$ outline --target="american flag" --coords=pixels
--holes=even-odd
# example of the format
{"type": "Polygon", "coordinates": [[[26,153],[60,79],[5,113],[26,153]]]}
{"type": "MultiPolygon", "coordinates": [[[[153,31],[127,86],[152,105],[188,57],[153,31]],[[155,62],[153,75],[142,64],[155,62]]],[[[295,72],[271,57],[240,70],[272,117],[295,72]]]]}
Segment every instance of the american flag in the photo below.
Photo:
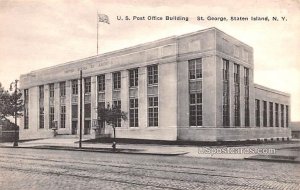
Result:
{"type": "Polygon", "coordinates": [[[98,14],[98,22],[103,22],[109,24],[110,24],[109,19],[109,17],[107,15],[103,14],[98,14]]]}

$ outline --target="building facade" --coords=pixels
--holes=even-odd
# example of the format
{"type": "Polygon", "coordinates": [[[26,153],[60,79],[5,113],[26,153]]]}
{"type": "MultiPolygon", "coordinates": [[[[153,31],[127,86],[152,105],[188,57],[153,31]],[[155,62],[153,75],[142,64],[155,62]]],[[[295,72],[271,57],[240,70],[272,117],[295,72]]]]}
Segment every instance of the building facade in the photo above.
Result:
{"type": "Polygon", "coordinates": [[[122,111],[127,113],[128,121],[117,121],[116,138],[125,138],[163,140],[206,141],[230,141],[241,140],[274,139],[286,140],[292,135],[289,128],[290,118],[290,95],[285,93],[270,89],[253,83],[253,48],[215,28],[211,28],[179,36],[175,36],[148,43],[79,60],[31,72],[20,77],[22,91],[25,104],[24,115],[21,122],[20,139],[39,138],[44,138],[53,136],[52,128],[55,122],[58,128],[58,134],[79,134],[79,94],[82,93],[83,111],[82,123],[84,135],[88,138],[93,138],[112,134],[112,128],[104,123],[97,122],[97,107],[103,107],[108,104],[120,106],[122,111]],[[83,73],[83,81],[79,80],[80,69],[83,73]],[[80,82],[84,86],[80,92],[80,82]]]}

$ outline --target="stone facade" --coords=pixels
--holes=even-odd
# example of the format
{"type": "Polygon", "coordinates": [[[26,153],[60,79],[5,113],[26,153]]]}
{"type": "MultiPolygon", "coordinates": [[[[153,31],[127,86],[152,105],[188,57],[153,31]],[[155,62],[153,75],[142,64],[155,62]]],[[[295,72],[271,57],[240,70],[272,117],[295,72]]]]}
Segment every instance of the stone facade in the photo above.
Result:
{"type": "MultiPolygon", "coordinates": [[[[285,110],[290,108],[290,98],[288,94],[269,89],[253,83],[253,48],[215,28],[211,28],[184,35],[172,37],[84,59],[70,62],[32,72],[21,76],[21,87],[24,91],[28,91],[28,123],[25,127],[25,118],[22,118],[20,135],[21,139],[49,137],[53,135],[49,118],[50,106],[54,106],[54,119],[58,125],[58,134],[79,134],[78,128],[73,132],[79,119],[72,116],[72,105],[78,105],[80,89],[79,88],[80,82],[85,83],[86,78],[90,79],[90,90],[87,94],[83,83],[83,110],[90,107],[90,114],[84,113],[82,123],[84,127],[90,125],[90,132],[85,136],[91,138],[97,137],[99,133],[108,135],[112,133],[112,128],[107,126],[99,132],[95,132],[91,127],[97,118],[97,111],[98,101],[112,104],[116,101],[121,101],[121,109],[128,114],[129,121],[121,121],[121,127],[117,127],[117,138],[149,139],[160,140],[217,141],[248,140],[253,139],[290,138],[290,130],[288,126],[290,112],[285,110]],[[263,101],[271,102],[277,105],[277,111],[273,115],[275,121],[278,113],[280,123],[282,114],[285,118],[284,126],[263,127],[263,120],[258,121],[260,126],[256,126],[256,100],[260,100],[259,114],[263,116],[263,101]],[[138,127],[130,127],[130,99],[138,99],[138,127]],[[137,70],[138,85],[133,87],[129,85],[133,77],[128,73],[133,69],[137,70]],[[44,86],[44,97],[43,101],[44,117],[40,115],[40,86],[44,86]],[[114,89],[114,72],[120,72],[120,89],[114,89]],[[105,91],[99,92],[99,75],[105,75],[105,91]],[[54,100],[50,99],[49,84],[54,84],[54,100]],[[153,70],[157,69],[157,81],[151,84],[153,70]],[[65,95],[61,96],[60,82],[65,82],[65,95]],[[72,83],[77,80],[77,94],[73,94],[72,83]],[[84,81],[79,81],[79,73],[82,69],[84,81]],[[226,73],[228,77],[224,80],[224,65],[228,66],[226,73]],[[153,106],[151,101],[157,96],[157,105],[153,106]],[[44,127],[40,127],[40,118],[44,119],[44,127]],[[229,112],[224,114],[224,101],[229,112]],[[62,106],[65,106],[65,117],[62,116],[62,106]],[[61,121],[65,121],[65,128],[61,128],[61,121]],[[155,126],[149,126],[154,119],[155,126]],[[238,78],[234,73],[238,71],[238,78]],[[223,125],[226,118],[227,125],[223,125]],[[280,112],[283,105],[283,113],[280,112]],[[150,110],[156,110],[152,114],[150,110]],[[226,100],[223,98],[226,93],[226,100]],[[194,102],[193,97],[197,97],[194,102]]],[[[79,106],[77,106],[77,114],[79,111],[79,106]]]]}

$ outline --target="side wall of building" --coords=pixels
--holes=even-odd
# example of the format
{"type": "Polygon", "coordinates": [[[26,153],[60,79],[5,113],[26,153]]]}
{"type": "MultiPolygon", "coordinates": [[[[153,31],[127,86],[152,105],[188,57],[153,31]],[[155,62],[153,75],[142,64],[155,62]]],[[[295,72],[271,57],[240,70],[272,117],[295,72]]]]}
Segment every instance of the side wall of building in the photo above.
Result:
{"type": "MultiPolygon", "coordinates": [[[[265,138],[276,140],[277,138],[282,139],[291,138],[290,119],[290,97],[288,94],[281,92],[259,85],[255,84],[255,103],[256,101],[255,110],[256,110],[255,117],[255,127],[260,129],[263,134],[265,138]],[[264,103],[265,105],[266,111],[264,108],[264,103]]],[[[258,136],[260,134],[254,134],[258,136]]]]}

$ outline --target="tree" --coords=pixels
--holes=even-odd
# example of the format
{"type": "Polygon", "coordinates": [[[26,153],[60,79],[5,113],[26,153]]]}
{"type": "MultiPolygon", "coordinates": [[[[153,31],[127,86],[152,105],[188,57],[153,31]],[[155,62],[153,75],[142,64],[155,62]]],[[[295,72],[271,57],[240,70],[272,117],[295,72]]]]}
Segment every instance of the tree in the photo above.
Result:
{"type": "Polygon", "coordinates": [[[11,91],[13,90],[13,86],[11,85],[14,85],[14,92],[10,94],[10,93],[3,88],[1,82],[0,85],[0,119],[3,120],[9,121],[9,117],[13,116],[15,120],[14,127],[15,133],[14,142],[13,146],[16,147],[18,146],[18,130],[19,128],[17,124],[17,118],[22,116],[22,112],[24,105],[23,106],[23,101],[21,98],[22,95],[20,91],[17,86],[19,80],[15,80],[15,81],[11,83],[10,89],[11,91]]]}
{"type": "Polygon", "coordinates": [[[98,120],[103,123],[104,122],[108,123],[107,124],[112,126],[114,135],[113,149],[115,152],[116,146],[116,126],[119,119],[126,121],[127,119],[127,113],[121,111],[120,106],[113,105],[112,108],[108,102],[106,109],[105,107],[103,107],[99,106],[97,110],[98,110],[98,120]]]}
{"type": "Polygon", "coordinates": [[[8,112],[8,106],[7,102],[9,101],[9,95],[8,91],[5,91],[5,90],[1,83],[0,84],[0,117],[1,121],[2,119],[6,119],[6,118],[9,114],[8,115],[9,110],[8,112]]]}
{"type": "Polygon", "coordinates": [[[0,119],[5,120],[9,120],[9,117],[15,117],[17,118],[22,116],[22,111],[24,106],[23,104],[23,100],[21,99],[22,93],[21,95],[20,91],[16,90],[12,93],[9,93],[9,91],[5,90],[1,83],[0,84],[0,119]]]}

